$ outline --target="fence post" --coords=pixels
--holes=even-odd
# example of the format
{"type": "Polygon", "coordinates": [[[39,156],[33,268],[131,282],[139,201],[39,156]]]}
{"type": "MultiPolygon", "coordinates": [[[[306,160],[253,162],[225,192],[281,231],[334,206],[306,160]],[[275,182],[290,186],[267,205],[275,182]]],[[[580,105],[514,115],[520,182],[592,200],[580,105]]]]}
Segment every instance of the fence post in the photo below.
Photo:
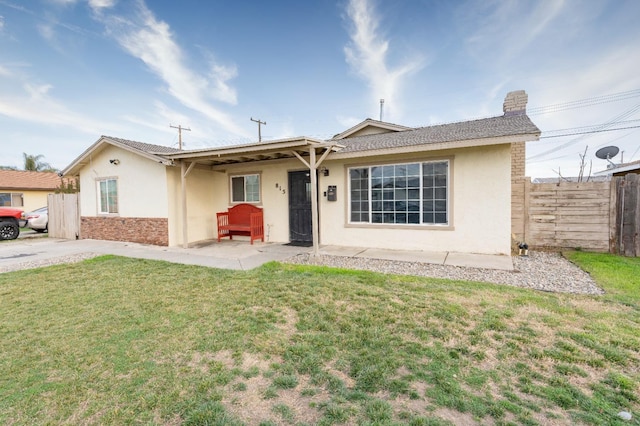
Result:
{"type": "Polygon", "coordinates": [[[610,193],[609,194],[609,252],[613,254],[617,254],[620,252],[619,241],[617,237],[617,225],[618,223],[617,206],[618,199],[617,194],[620,177],[612,177],[609,188],[610,193]]]}
{"type": "Polygon", "coordinates": [[[636,177],[634,182],[635,190],[634,194],[635,202],[635,224],[634,228],[635,230],[634,234],[635,238],[635,257],[640,256],[640,175],[636,174],[632,175],[636,177]]]}
{"type": "Polygon", "coordinates": [[[639,236],[640,224],[640,175],[631,173],[625,175],[626,191],[625,198],[626,211],[624,212],[626,225],[625,235],[625,256],[640,256],[640,240],[639,236]]]}
{"type": "Polygon", "coordinates": [[[619,221],[618,225],[619,247],[619,254],[626,256],[633,257],[640,255],[640,239],[638,235],[640,228],[640,176],[636,174],[630,173],[619,179],[618,192],[618,212],[617,217],[619,221]]]}

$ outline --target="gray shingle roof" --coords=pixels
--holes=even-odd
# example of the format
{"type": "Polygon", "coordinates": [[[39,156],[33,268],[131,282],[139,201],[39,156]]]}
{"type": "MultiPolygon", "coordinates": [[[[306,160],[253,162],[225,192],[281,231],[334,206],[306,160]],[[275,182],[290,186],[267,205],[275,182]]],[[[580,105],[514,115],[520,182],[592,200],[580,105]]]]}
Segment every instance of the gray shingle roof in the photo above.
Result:
{"type": "Polygon", "coordinates": [[[138,150],[151,154],[171,154],[181,152],[179,149],[166,146],[157,145],[151,144],[135,141],[114,137],[108,136],[103,135],[102,137],[106,138],[125,145],[138,150]]]}
{"type": "Polygon", "coordinates": [[[502,116],[483,119],[425,127],[408,130],[341,139],[339,143],[345,146],[339,153],[344,153],[396,148],[429,144],[491,138],[520,135],[535,134],[540,135],[540,130],[525,114],[520,115],[502,116]]]}

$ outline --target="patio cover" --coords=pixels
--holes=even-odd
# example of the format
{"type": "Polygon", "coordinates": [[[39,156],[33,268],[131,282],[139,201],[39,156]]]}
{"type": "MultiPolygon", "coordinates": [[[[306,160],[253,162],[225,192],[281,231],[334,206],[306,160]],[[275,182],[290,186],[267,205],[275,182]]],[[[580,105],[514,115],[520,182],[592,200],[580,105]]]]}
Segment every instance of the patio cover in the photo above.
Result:
{"type": "Polygon", "coordinates": [[[181,170],[181,179],[183,222],[183,247],[188,249],[187,202],[186,179],[194,167],[206,167],[224,171],[224,165],[292,158],[298,158],[310,171],[311,187],[313,255],[317,255],[319,250],[319,230],[317,186],[317,170],[330,153],[340,150],[344,146],[334,141],[328,142],[311,138],[301,137],[225,147],[183,151],[162,155],[167,159],[172,161],[175,165],[180,164],[181,170]]]}

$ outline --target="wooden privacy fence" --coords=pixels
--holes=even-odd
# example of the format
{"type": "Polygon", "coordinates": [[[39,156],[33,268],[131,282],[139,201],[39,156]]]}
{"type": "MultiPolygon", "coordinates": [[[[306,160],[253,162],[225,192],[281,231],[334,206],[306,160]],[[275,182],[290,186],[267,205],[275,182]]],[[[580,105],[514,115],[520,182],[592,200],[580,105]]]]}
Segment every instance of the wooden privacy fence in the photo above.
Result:
{"type": "Polygon", "coordinates": [[[583,182],[579,183],[567,182],[534,184],[525,178],[512,182],[512,231],[516,242],[526,241],[531,247],[575,248],[623,254],[627,256],[640,256],[640,240],[638,236],[640,229],[640,203],[638,195],[640,191],[638,175],[630,174],[624,177],[617,177],[608,182],[583,182]]]}
{"type": "Polygon", "coordinates": [[[77,193],[63,193],[59,194],[48,194],[48,230],[49,236],[53,238],[72,239],[79,239],[80,235],[80,221],[79,198],[77,193]]]}

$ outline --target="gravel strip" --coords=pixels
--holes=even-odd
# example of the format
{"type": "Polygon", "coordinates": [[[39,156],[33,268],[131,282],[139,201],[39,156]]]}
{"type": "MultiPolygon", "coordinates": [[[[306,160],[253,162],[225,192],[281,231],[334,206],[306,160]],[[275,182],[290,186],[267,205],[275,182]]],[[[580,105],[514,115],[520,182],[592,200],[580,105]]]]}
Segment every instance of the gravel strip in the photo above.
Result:
{"type": "MultiPolygon", "coordinates": [[[[375,272],[406,275],[422,276],[455,280],[476,281],[503,284],[551,292],[598,295],[605,292],[595,284],[591,276],[557,253],[552,252],[532,251],[528,257],[513,256],[514,271],[509,271],[479,268],[469,268],[417,262],[406,262],[356,257],[330,256],[323,255],[313,259],[307,254],[300,254],[283,261],[284,263],[321,265],[349,269],[367,270],[375,272]]],[[[36,261],[30,261],[8,266],[0,266],[0,273],[42,267],[59,264],[73,263],[99,256],[99,253],[88,252],[36,261]]]]}
{"type": "Polygon", "coordinates": [[[589,274],[579,268],[558,253],[534,251],[527,257],[513,256],[514,271],[509,271],[479,268],[471,268],[416,262],[405,262],[357,257],[328,256],[323,255],[314,259],[307,254],[301,254],[285,260],[284,263],[319,265],[350,269],[367,270],[375,272],[406,275],[422,276],[455,280],[476,281],[508,285],[550,292],[599,295],[605,292],[598,287],[589,274]]]}
{"type": "Polygon", "coordinates": [[[86,253],[82,253],[45,259],[36,261],[29,261],[7,266],[0,266],[0,273],[11,272],[20,270],[44,267],[53,265],[74,263],[99,256],[101,254],[88,252],[86,253]]]}

